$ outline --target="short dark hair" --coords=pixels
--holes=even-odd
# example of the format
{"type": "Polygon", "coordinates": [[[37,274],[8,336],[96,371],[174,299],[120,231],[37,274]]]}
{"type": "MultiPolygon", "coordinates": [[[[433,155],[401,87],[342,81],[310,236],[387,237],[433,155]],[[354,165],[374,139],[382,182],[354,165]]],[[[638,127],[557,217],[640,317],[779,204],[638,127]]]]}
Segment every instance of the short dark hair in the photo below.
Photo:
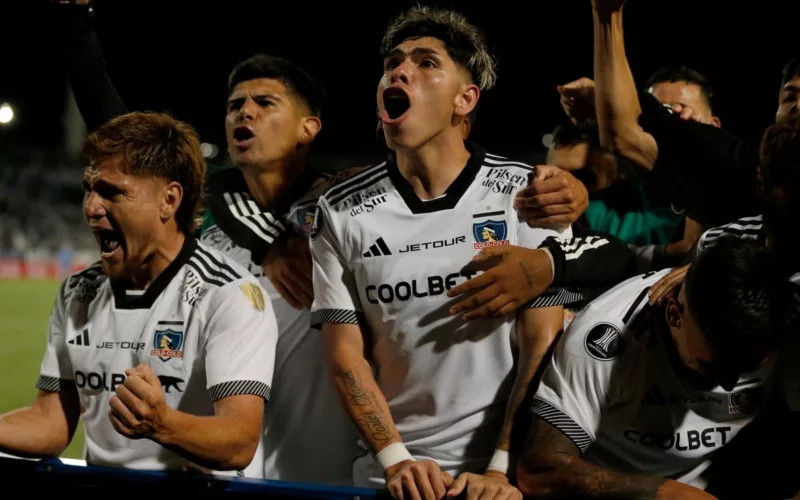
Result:
{"type": "Polygon", "coordinates": [[[570,121],[559,125],[552,131],[552,146],[571,146],[579,144],[588,143],[590,147],[597,148],[601,147],[598,127],[595,124],[578,127],[570,121]]]}
{"type": "Polygon", "coordinates": [[[176,120],[165,113],[133,112],[115,118],[101,126],[86,138],[81,148],[80,157],[85,165],[99,164],[117,155],[121,155],[123,171],[132,175],[159,177],[171,182],[177,182],[183,187],[183,196],[175,216],[179,229],[186,234],[192,234],[202,221],[202,202],[206,165],[197,133],[190,125],[176,120]]]}
{"type": "Polygon", "coordinates": [[[397,17],[387,28],[381,44],[381,55],[385,58],[398,45],[406,40],[429,36],[442,41],[450,57],[459,65],[468,70],[474,83],[482,90],[490,90],[496,82],[495,62],[488,49],[483,33],[468,21],[464,15],[448,10],[432,9],[423,5],[411,9],[397,17]]]}
{"type": "Polygon", "coordinates": [[[791,192],[793,197],[800,197],[800,114],[794,114],[770,126],[765,133],[760,144],[760,165],[762,177],[766,186],[771,187],[779,187],[791,192]]]}
{"type": "Polygon", "coordinates": [[[782,77],[782,85],[788,82],[800,74],[800,58],[791,61],[783,68],[782,77]]]}
{"type": "Polygon", "coordinates": [[[788,277],[763,243],[756,240],[733,237],[720,237],[709,249],[705,250],[691,266],[685,280],[687,303],[695,321],[716,354],[724,359],[723,363],[752,369],[779,344],[788,328],[793,308],[793,300],[788,277]]]}
{"type": "Polygon", "coordinates": [[[682,65],[665,66],[657,70],[647,81],[645,85],[645,92],[655,84],[667,82],[671,83],[683,81],[694,84],[699,86],[703,97],[710,108],[712,107],[712,100],[714,96],[714,92],[712,87],[706,77],[699,72],[689,67],[682,65]]]}
{"type": "Polygon", "coordinates": [[[257,54],[237,64],[231,72],[228,79],[228,94],[230,95],[238,84],[254,79],[263,78],[278,80],[305,103],[314,116],[321,116],[325,103],[325,92],[321,84],[307,71],[301,67],[283,58],[264,54],[257,54]]]}

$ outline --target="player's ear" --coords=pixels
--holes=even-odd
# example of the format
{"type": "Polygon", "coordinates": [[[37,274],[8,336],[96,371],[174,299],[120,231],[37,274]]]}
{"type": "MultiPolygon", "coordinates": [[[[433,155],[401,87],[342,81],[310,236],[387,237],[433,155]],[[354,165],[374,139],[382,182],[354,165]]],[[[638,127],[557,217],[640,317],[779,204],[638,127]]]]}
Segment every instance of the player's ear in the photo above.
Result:
{"type": "Polygon", "coordinates": [[[672,328],[679,329],[682,325],[682,316],[681,309],[677,301],[676,295],[672,294],[667,299],[667,304],[665,312],[666,320],[667,324],[672,328]]]}
{"type": "Polygon", "coordinates": [[[165,221],[175,216],[182,199],[183,191],[181,184],[173,180],[165,185],[160,214],[161,219],[165,221]]]}
{"type": "Polygon", "coordinates": [[[309,116],[302,119],[299,141],[300,145],[306,146],[310,145],[320,131],[322,126],[322,123],[319,117],[315,116],[309,116]]]}
{"type": "Polygon", "coordinates": [[[467,84],[456,97],[455,100],[454,113],[457,117],[464,118],[474,110],[480,96],[480,90],[477,85],[471,84],[467,84]]]}

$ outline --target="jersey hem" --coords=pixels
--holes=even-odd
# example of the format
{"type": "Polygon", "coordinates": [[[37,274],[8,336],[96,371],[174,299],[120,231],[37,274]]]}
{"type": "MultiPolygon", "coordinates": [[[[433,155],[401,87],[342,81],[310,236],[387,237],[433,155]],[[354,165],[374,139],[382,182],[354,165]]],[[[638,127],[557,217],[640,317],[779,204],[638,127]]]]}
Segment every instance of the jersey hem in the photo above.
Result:
{"type": "Polygon", "coordinates": [[[226,397],[242,395],[253,395],[260,396],[268,402],[269,401],[271,389],[269,385],[259,381],[249,380],[235,380],[214,385],[208,389],[213,401],[215,402],[226,397]]]}
{"type": "Polygon", "coordinates": [[[569,416],[562,411],[546,401],[539,399],[535,399],[532,404],[530,411],[535,415],[554,427],[567,436],[583,454],[593,441],[586,431],[569,416]]]}

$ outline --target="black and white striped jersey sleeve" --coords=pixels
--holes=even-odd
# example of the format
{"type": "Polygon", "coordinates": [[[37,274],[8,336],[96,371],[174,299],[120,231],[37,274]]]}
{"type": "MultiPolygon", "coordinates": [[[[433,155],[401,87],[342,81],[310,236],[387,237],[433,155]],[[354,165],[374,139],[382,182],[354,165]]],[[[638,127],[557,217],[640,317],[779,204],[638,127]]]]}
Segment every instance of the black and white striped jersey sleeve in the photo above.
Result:
{"type": "Polygon", "coordinates": [[[250,250],[252,261],[258,265],[262,264],[271,244],[282,234],[286,231],[286,226],[280,218],[257,203],[249,192],[240,172],[235,169],[226,169],[212,175],[207,183],[209,187],[206,197],[206,203],[214,218],[216,224],[237,246],[250,250]]]}
{"type": "Polygon", "coordinates": [[[338,222],[325,197],[321,197],[315,211],[314,219],[310,233],[310,247],[312,259],[314,299],[311,310],[311,324],[313,328],[321,329],[323,324],[362,324],[363,314],[354,276],[345,255],[338,222]]]}
{"type": "Polygon", "coordinates": [[[698,255],[712,246],[721,238],[730,237],[744,239],[762,240],[766,243],[766,234],[763,225],[763,219],[761,215],[742,218],[731,223],[721,226],[709,229],[702,234],[697,243],[696,251],[698,255]]]}
{"type": "MultiPolygon", "coordinates": [[[[268,296],[259,283],[251,276],[246,276],[228,282],[213,291],[214,295],[208,306],[209,315],[204,329],[205,363],[207,390],[212,400],[216,401],[226,397],[242,395],[257,395],[268,401],[274,372],[278,327],[273,308],[268,296]]],[[[240,271],[232,270],[236,275],[241,275],[240,271]]],[[[230,270],[227,262],[221,264],[230,270]]]]}
{"type": "Polygon", "coordinates": [[[611,379],[615,363],[615,356],[592,355],[587,348],[587,341],[598,337],[598,341],[608,338],[611,343],[619,333],[618,327],[606,315],[590,306],[573,321],[555,347],[552,358],[543,373],[540,384],[534,396],[530,411],[538,418],[545,421],[566,435],[582,453],[595,441],[609,392],[611,379]]]}
{"type": "Polygon", "coordinates": [[[72,384],[74,379],[73,370],[67,347],[65,326],[66,318],[67,287],[70,281],[69,277],[61,286],[51,312],[49,326],[47,345],[41,365],[39,377],[36,386],[39,390],[47,392],[59,392],[67,384],[72,384]]]}
{"type": "MultiPolygon", "coordinates": [[[[626,244],[612,236],[585,236],[577,238],[563,240],[556,238],[547,238],[539,248],[546,248],[551,252],[554,262],[554,277],[551,287],[558,289],[574,290],[581,288],[604,287],[616,284],[636,274],[636,263],[635,256],[626,244]]],[[[556,293],[551,289],[549,293],[556,293]]]]}

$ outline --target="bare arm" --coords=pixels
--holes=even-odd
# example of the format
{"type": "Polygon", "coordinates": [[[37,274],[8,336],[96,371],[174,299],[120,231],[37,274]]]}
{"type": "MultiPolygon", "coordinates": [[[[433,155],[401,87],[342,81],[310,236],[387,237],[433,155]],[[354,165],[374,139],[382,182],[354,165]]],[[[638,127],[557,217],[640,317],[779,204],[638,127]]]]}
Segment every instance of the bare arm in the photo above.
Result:
{"type": "Polygon", "coordinates": [[[546,422],[536,417],[524,452],[518,464],[518,486],[524,495],[542,499],[559,498],[615,499],[698,500],[710,500],[715,498],[701,490],[667,479],[643,475],[632,475],[617,473],[589,464],[580,458],[578,449],[572,441],[560,431],[546,422]]]}
{"type": "Polygon", "coordinates": [[[214,416],[194,416],[169,407],[159,380],[148,365],[143,363],[133,369],[126,370],[126,382],[117,388],[116,393],[109,401],[109,418],[116,431],[130,439],[148,438],[201,466],[217,470],[242,470],[251,463],[260,439],[264,404],[263,395],[241,394],[222,397],[214,402],[214,416]]]}
{"type": "Polygon", "coordinates": [[[520,443],[524,440],[525,430],[520,434],[518,427],[528,428],[531,420],[520,419],[518,413],[523,402],[528,394],[532,394],[538,384],[537,373],[540,373],[540,366],[551,345],[563,328],[563,306],[544,308],[526,309],[518,311],[516,331],[519,347],[519,356],[515,381],[511,392],[504,422],[497,444],[497,449],[514,453],[520,450],[511,450],[512,443],[520,443]]]}
{"type": "Polygon", "coordinates": [[[593,9],[594,27],[594,56],[595,104],[601,142],[603,146],[624,156],[644,168],[652,169],[658,156],[658,146],[653,136],[645,132],[638,122],[641,111],[636,85],[625,54],[622,19],[622,5],[617,8],[597,8],[593,9]]]}
{"type": "Polygon", "coordinates": [[[164,429],[156,435],[156,441],[165,447],[181,455],[196,464],[216,470],[243,470],[250,464],[257,448],[261,432],[264,401],[262,397],[254,395],[239,395],[223,398],[214,403],[215,416],[195,416],[175,410],[168,411],[165,416],[164,429]]]}
{"type": "Polygon", "coordinates": [[[365,347],[360,326],[350,324],[323,324],[323,331],[327,365],[337,393],[341,403],[357,427],[371,451],[376,454],[388,445],[401,442],[399,434],[391,417],[387,402],[376,382],[365,354],[365,347]]]}
{"type": "Polygon", "coordinates": [[[94,31],[94,16],[90,13],[88,0],[77,0],[75,5],[56,3],[50,6],[61,28],[62,52],[66,71],[80,111],[89,131],[93,131],[104,123],[117,116],[127,113],[128,109],[113,84],[107,71],[100,43],[94,31]]]}
{"type": "Polygon", "coordinates": [[[77,391],[73,385],[64,388],[59,392],[46,392],[40,390],[32,405],[0,415],[0,452],[27,458],[51,458],[59,456],[70,443],[80,416],[80,405],[77,391]]]}

